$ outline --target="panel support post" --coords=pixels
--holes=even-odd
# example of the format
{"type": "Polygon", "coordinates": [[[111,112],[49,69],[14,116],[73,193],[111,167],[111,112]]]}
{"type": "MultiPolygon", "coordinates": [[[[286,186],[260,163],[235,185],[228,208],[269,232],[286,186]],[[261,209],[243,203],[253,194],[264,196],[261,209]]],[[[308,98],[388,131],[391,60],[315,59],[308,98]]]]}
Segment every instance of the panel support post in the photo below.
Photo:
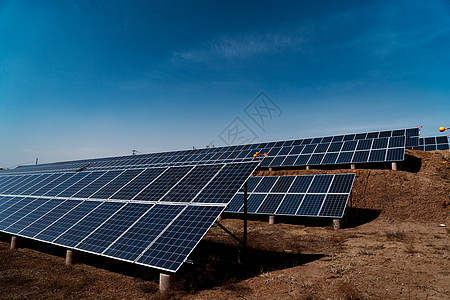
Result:
{"type": "Polygon", "coordinates": [[[223,214],[220,214],[217,219],[217,221],[222,221],[223,219],[223,214]]]}
{"type": "Polygon", "coordinates": [[[275,224],[275,216],[269,216],[269,224],[275,224]]]}
{"type": "Polygon", "coordinates": [[[274,170],[273,169],[272,167],[269,167],[269,170],[270,172],[274,170]]]}
{"type": "Polygon", "coordinates": [[[392,170],[397,171],[398,169],[397,163],[396,162],[392,162],[392,170]]]}
{"type": "Polygon", "coordinates": [[[247,182],[245,182],[244,187],[244,224],[243,241],[244,249],[247,245],[247,220],[248,216],[247,211],[248,193],[248,186],[247,182]]]}
{"type": "Polygon", "coordinates": [[[16,236],[12,236],[11,238],[11,242],[10,249],[12,249],[13,250],[18,248],[18,238],[16,236]]]}
{"type": "Polygon", "coordinates": [[[342,225],[342,220],[340,219],[333,219],[333,224],[334,230],[340,230],[342,225]]]}
{"type": "Polygon", "coordinates": [[[306,170],[310,170],[310,166],[306,166],[306,170]]]}
{"type": "Polygon", "coordinates": [[[65,264],[68,266],[73,264],[73,251],[71,250],[66,250],[66,257],[65,264]]]}
{"type": "Polygon", "coordinates": [[[356,169],[356,165],[355,164],[351,164],[350,167],[353,171],[354,170],[356,169]]]}
{"type": "Polygon", "coordinates": [[[165,293],[169,291],[171,287],[171,275],[163,273],[160,273],[159,288],[159,290],[161,293],[165,293]]]}

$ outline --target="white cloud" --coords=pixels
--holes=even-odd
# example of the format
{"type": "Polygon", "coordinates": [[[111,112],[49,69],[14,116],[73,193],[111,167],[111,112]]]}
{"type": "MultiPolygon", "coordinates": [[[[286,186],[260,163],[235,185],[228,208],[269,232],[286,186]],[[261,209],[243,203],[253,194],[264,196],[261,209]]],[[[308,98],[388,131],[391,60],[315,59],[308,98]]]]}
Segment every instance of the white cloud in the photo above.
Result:
{"type": "Polygon", "coordinates": [[[176,63],[190,62],[199,63],[213,62],[217,59],[224,59],[228,60],[235,59],[245,59],[260,55],[276,53],[292,50],[299,50],[306,40],[304,33],[300,32],[289,33],[253,33],[231,37],[225,36],[215,39],[207,41],[197,49],[179,52],[175,52],[173,56],[176,63]]]}

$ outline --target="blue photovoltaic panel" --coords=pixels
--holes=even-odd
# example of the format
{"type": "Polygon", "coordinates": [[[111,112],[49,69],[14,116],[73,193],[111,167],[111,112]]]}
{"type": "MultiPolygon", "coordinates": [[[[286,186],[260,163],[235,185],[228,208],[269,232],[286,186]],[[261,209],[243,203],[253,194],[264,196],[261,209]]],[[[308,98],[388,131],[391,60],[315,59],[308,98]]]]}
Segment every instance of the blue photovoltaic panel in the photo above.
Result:
{"type": "Polygon", "coordinates": [[[101,172],[95,172],[89,173],[81,179],[63,191],[57,195],[58,197],[69,198],[71,197],[78,192],[83,189],[106,173],[105,171],[101,172]]]}
{"type": "Polygon", "coordinates": [[[276,193],[283,193],[287,192],[295,178],[296,177],[290,176],[281,176],[274,185],[271,191],[271,192],[276,193]]]}
{"type": "Polygon", "coordinates": [[[138,263],[155,266],[159,268],[171,271],[177,271],[178,269],[216,219],[223,209],[223,207],[217,206],[208,206],[204,207],[198,206],[188,206],[164,232],[142,255],[137,261],[138,263]],[[179,243],[173,243],[174,240],[179,241],[179,243]]]}
{"type": "Polygon", "coordinates": [[[317,216],[319,212],[321,206],[325,197],[325,194],[306,194],[297,212],[296,211],[296,215],[301,216],[317,216]]]}
{"type": "Polygon", "coordinates": [[[296,212],[302,201],[304,197],[304,194],[286,194],[284,199],[283,201],[275,213],[278,215],[295,215],[296,212]]]}
{"type": "MultiPolygon", "coordinates": [[[[305,175],[261,177],[260,181],[264,182],[265,179],[270,178],[271,185],[267,184],[264,188],[264,192],[258,192],[256,189],[248,194],[248,213],[295,216],[328,217],[339,218],[343,216],[355,177],[354,173],[348,174],[305,175]]],[[[244,194],[240,192],[234,198],[226,210],[226,212],[243,213],[244,194]]],[[[248,182],[258,181],[257,177],[251,177],[248,182]]]]}
{"type": "Polygon", "coordinates": [[[104,252],[105,255],[130,261],[134,261],[147,247],[169,224],[186,206],[181,205],[156,205],[148,212],[135,224],[129,229],[115,242],[104,252]]]}
{"type": "MultiPolygon", "coordinates": [[[[27,198],[15,197],[9,202],[8,203],[7,207],[1,208],[3,209],[0,213],[0,222],[2,222],[10,216],[22,208],[31,203],[34,199],[27,198]]],[[[3,226],[4,229],[7,226],[3,226]]],[[[1,228],[0,226],[0,230],[2,230],[1,228]]]]}
{"type": "Polygon", "coordinates": [[[191,167],[172,167],[168,169],[159,177],[152,183],[144,189],[134,198],[135,200],[152,201],[158,201],[178,182],[193,168],[191,167]]]}
{"type": "MultiPolygon", "coordinates": [[[[12,213],[11,211],[8,216],[4,218],[0,221],[0,230],[4,231],[5,229],[19,220],[38,207],[46,202],[48,200],[32,198],[29,198],[22,200],[21,203],[26,205],[17,205],[16,208],[19,208],[12,213]]],[[[1,215],[4,216],[4,214],[1,215]]]]}
{"type": "Polygon", "coordinates": [[[70,174],[73,175],[69,177],[63,182],[62,182],[58,185],[53,185],[53,188],[44,194],[43,195],[43,196],[50,197],[59,195],[61,193],[67,189],[71,186],[79,181],[88,175],[89,175],[90,172],[79,172],[81,173],[70,174]]]}
{"type": "Polygon", "coordinates": [[[53,223],[47,227],[34,237],[35,238],[43,241],[52,242],[69,229],[84,217],[96,209],[96,208],[103,203],[99,201],[82,201],[84,202],[73,209],[53,223]]]}
{"type": "Polygon", "coordinates": [[[56,179],[61,176],[61,173],[57,174],[44,174],[43,177],[40,178],[39,182],[37,182],[33,185],[28,188],[21,193],[23,195],[31,195],[44,186],[52,182],[56,179]]]}
{"type": "Polygon", "coordinates": [[[261,205],[257,211],[258,214],[273,214],[276,210],[283,199],[284,195],[282,194],[269,194],[261,205]]]}
{"type": "Polygon", "coordinates": [[[312,180],[314,179],[314,175],[307,175],[303,176],[295,176],[294,175],[295,179],[289,190],[290,193],[306,193],[308,189],[311,184],[312,180]]]}
{"type": "Polygon", "coordinates": [[[10,191],[9,193],[16,195],[20,195],[29,188],[31,187],[41,180],[42,176],[46,177],[46,175],[31,175],[26,181],[21,183],[16,189],[10,191]]]}
{"type": "Polygon", "coordinates": [[[107,172],[102,174],[102,176],[98,178],[85,187],[76,192],[73,196],[75,198],[88,198],[98,191],[110,182],[119,175],[122,171],[109,171],[107,172]]]}
{"type": "Polygon", "coordinates": [[[0,202],[0,213],[1,213],[8,208],[23,198],[19,197],[11,196],[13,197],[4,196],[6,197],[2,197],[2,198],[0,202]]]}
{"type": "Polygon", "coordinates": [[[273,187],[275,183],[278,179],[278,177],[274,176],[270,176],[266,177],[262,177],[261,181],[260,182],[254,191],[257,192],[269,192],[273,187]]]}
{"type": "Polygon", "coordinates": [[[132,199],[143,189],[157,177],[166,170],[163,168],[155,168],[153,169],[147,169],[138,176],[131,181],[110,198],[113,199],[119,199],[128,200],[132,199]]]}
{"type": "Polygon", "coordinates": [[[316,175],[315,174],[314,179],[309,188],[307,192],[310,193],[325,193],[327,192],[331,182],[333,178],[333,176],[327,175],[316,175]]]}
{"type": "Polygon", "coordinates": [[[47,201],[40,206],[35,209],[13,224],[8,227],[4,229],[4,231],[15,234],[19,233],[20,231],[53,209],[58,205],[62,203],[62,200],[52,199],[47,201]]]}
{"type": "Polygon", "coordinates": [[[98,191],[93,194],[90,198],[97,199],[108,199],[119,190],[131,181],[143,171],[143,169],[134,169],[132,170],[127,170],[122,173],[107,184],[98,191]]]}
{"type": "Polygon", "coordinates": [[[259,184],[263,177],[250,177],[247,182],[247,191],[249,192],[253,192],[257,185],[259,184]]]}
{"type": "Polygon", "coordinates": [[[208,165],[204,166],[197,166],[170,190],[160,201],[177,202],[189,202],[206,186],[213,176],[219,172],[223,165],[208,165]]]}
{"type": "Polygon", "coordinates": [[[449,137],[445,136],[438,136],[436,137],[435,137],[418,138],[419,141],[418,145],[413,146],[409,145],[407,145],[409,149],[425,151],[444,150],[445,150],[449,149],[450,144],[449,137]]]}
{"type": "Polygon", "coordinates": [[[334,177],[330,187],[328,191],[328,193],[349,193],[350,190],[352,186],[355,176],[354,174],[335,174],[334,177]]]}
{"type": "Polygon", "coordinates": [[[96,253],[101,253],[111,244],[137,220],[147,211],[152,207],[152,205],[135,203],[128,203],[127,205],[94,231],[86,238],[82,242],[75,247],[78,249],[96,253]]]}
{"type": "Polygon", "coordinates": [[[74,175],[74,173],[57,173],[59,174],[55,174],[55,177],[49,178],[49,180],[45,183],[38,186],[30,195],[37,196],[41,196],[60,184],[74,175]]]}
{"type": "MultiPolygon", "coordinates": [[[[248,200],[247,209],[248,213],[255,213],[265,198],[266,196],[266,194],[253,194],[249,196],[248,200]]],[[[243,212],[243,205],[242,205],[239,211],[239,212],[243,212]]]]}
{"type": "Polygon", "coordinates": [[[241,207],[242,205],[243,207],[244,199],[244,195],[243,193],[239,193],[235,195],[232,200],[229,204],[227,210],[229,212],[238,212],[241,207]]]}
{"type": "Polygon", "coordinates": [[[258,165],[258,163],[252,162],[253,163],[233,164],[228,164],[223,168],[221,170],[193,201],[203,203],[222,203],[227,204],[251,174],[258,165]]]}
{"type": "MultiPolygon", "coordinates": [[[[29,237],[33,237],[53,223],[57,221],[61,217],[72,210],[74,208],[82,203],[82,201],[66,200],[60,204],[56,207],[36,220],[36,221],[32,222],[22,230],[18,234],[29,237]]],[[[54,201],[62,201],[58,200],[51,200],[54,201]]]]}
{"type": "Polygon", "coordinates": [[[106,220],[120,210],[125,204],[120,202],[105,202],[98,207],[94,210],[85,216],[78,222],[63,234],[53,241],[54,243],[68,247],[73,247],[79,243],[83,239],[102,224],[106,220]]]}
{"type": "Polygon", "coordinates": [[[331,217],[342,218],[347,202],[348,196],[344,194],[330,194],[328,195],[327,195],[322,207],[319,213],[319,216],[324,216],[331,217]]]}
{"type": "Polygon", "coordinates": [[[26,184],[28,180],[33,176],[30,175],[26,175],[22,176],[17,176],[17,178],[6,186],[6,187],[2,189],[1,193],[5,195],[8,195],[15,190],[17,190],[22,184],[26,184]]]}

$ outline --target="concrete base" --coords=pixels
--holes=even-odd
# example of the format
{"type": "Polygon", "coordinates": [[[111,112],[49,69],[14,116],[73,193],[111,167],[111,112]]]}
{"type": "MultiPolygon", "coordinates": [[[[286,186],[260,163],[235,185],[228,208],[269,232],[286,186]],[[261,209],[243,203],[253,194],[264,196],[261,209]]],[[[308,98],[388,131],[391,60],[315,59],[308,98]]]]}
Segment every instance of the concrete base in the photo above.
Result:
{"type": "Polygon", "coordinates": [[[396,170],[394,171],[398,170],[398,167],[396,162],[392,162],[392,170],[396,170]]]}
{"type": "Polygon", "coordinates": [[[12,236],[14,237],[11,237],[11,244],[10,249],[14,249],[13,250],[18,248],[18,238],[16,236],[12,236]]]}
{"type": "Polygon", "coordinates": [[[273,171],[273,168],[271,167],[269,167],[269,171],[273,171]]]}
{"type": "Polygon", "coordinates": [[[171,275],[166,274],[162,273],[160,273],[159,287],[159,291],[162,293],[167,292],[170,290],[171,284],[171,275]]]}
{"type": "Polygon", "coordinates": [[[353,171],[354,170],[356,169],[356,165],[355,164],[351,164],[350,167],[353,171]]]}
{"type": "Polygon", "coordinates": [[[333,219],[333,224],[334,230],[337,230],[341,229],[342,224],[342,220],[340,219],[333,219]]]}
{"type": "Polygon", "coordinates": [[[306,170],[310,170],[310,166],[306,166],[306,170]]]}
{"type": "Polygon", "coordinates": [[[269,216],[269,224],[275,224],[275,216],[269,216]]]}
{"type": "Polygon", "coordinates": [[[65,260],[66,265],[72,265],[73,263],[73,251],[71,250],[67,250],[66,253],[66,262],[65,260]]]}

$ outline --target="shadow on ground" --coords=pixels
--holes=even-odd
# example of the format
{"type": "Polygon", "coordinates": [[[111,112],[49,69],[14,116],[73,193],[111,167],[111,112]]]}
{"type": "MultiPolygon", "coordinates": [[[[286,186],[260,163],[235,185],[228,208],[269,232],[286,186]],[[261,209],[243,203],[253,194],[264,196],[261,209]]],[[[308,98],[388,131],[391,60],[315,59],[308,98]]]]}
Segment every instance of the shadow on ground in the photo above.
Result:
{"type": "MultiPolygon", "coordinates": [[[[175,275],[173,284],[175,290],[182,290],[186,292],[194,292],[220,286],[227,286],[269,271],[284,269],[304,264],[322,258],[323,254],[298,254],[249,249],[245,250],[240,246],[234,246],[208,241],[201,241],[190,257],[192,263],[185,263],[175,275]]],[[[161,271],[134,264],[87,253],[74,251],[74,263],[89,265],[101,269],[148,281],[158,282],[161,271]]],[[[19,237],[19,247],[34,250],[61,258],[59,262],[63,265],[66,252],[65,248],[29,239],[19,237]]],[[[10,243],[11,235],[0,232],[0,241],[10,243]]]]}

